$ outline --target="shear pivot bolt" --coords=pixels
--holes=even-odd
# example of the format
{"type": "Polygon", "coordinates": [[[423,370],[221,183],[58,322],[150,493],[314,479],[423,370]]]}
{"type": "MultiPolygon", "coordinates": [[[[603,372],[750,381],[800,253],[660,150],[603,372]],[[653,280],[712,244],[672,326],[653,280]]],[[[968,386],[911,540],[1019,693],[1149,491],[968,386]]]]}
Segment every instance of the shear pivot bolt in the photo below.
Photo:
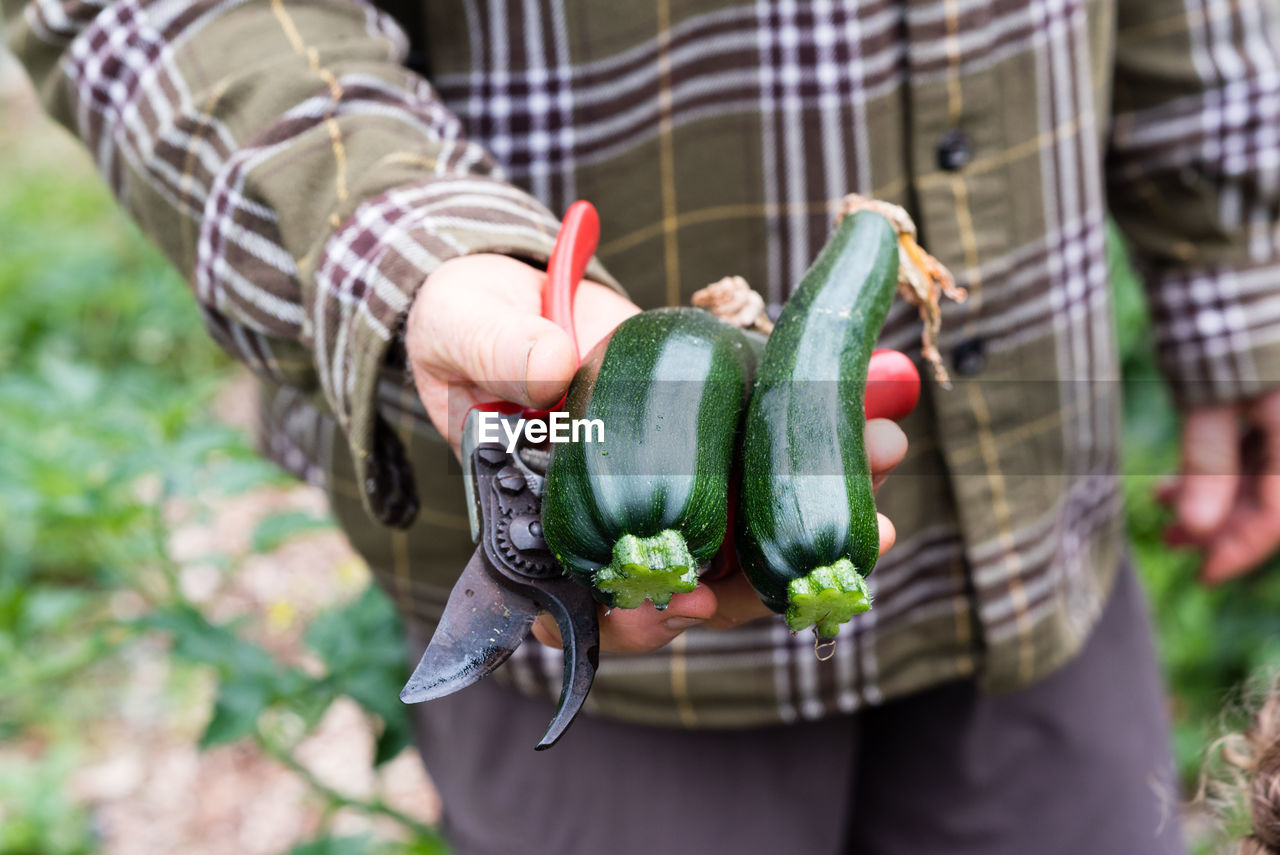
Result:
{"type": "Polygon", "coordinates": [[[547,549],[542,536],[542,529],[541,522],[535,517],[522,516],[512,520],[509,530],[510,543],[517,549],[523,551],[547,549]]]}
{"type": "Polygon", "coordinates": [[[496,477],[497,483],[500,489],[508,493],[516,493],[523,489],[526,485],[526,481],[524,476],[518,469],[508,466],[501,470],[496,477]]]}

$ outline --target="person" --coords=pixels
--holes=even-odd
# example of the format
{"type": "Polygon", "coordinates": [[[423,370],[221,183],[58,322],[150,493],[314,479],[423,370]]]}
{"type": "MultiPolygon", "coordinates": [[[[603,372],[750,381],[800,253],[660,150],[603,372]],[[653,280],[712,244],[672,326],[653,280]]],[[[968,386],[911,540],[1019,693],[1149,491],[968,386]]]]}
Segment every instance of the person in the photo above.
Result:
{"type": "MultiPolygon", "coordinates": [[[[421,753],[442,794],[445,826],[458,852],[1153,853],[1180,852],[1162,694],[1140,595],[1124,554],[1117,462],[1118,364],[1104,250],[1108,215],[1123,229],[1150,286],[1159,356],[1184,414],[1182,471],[1167,491],[1180,541],[1203,551],[1202,579],[1220,583],[1259,565],[1280,543],[1280,478],[1240,451],[1247,424],[1270,450],[1280,445],[1280,29],[1270,0],[659,1],[622,4],[456,0],[399,4],[428,76],[404,68],[410,43],[390,15],[355,0],[108,1],[5,0],[6,34],[54,115],[81,137],[123,204],[191,282],[211,335],[262,377],[264,449],[328,491],[337,518],[398,606],[420,650],[471,547],[452,455],[465,405],[494,396],[534,406],[556,400],[574,369],[564,334],[538,316],[538,294],[560,211],[579,196],[597,204],[603,239],[576,304],[580,336],[590,342],[636,308],[681,303],[700,285],[737,273],[780,305],[824,240],[841,197],[852,191],[906,206],[926,247],[954,272],[971,297],[946,311],[941,346],[956,379],[952,391],[930,387],[902,430],[877,428],[880,469],[903,457],[877,498],[898,539],[871,577],[876,606],[846,627],[828,663],[736,589],[701,587],[662,612],[617,610],[601,619],[606,652],[585,713],[553,751],[531,752],[559,685],[557,650],[528,643],[494,676],[454,696],[415,708],[421,753]]],[[[911,309],[896,307],[881,343],[919,355],[911,309]]]]}

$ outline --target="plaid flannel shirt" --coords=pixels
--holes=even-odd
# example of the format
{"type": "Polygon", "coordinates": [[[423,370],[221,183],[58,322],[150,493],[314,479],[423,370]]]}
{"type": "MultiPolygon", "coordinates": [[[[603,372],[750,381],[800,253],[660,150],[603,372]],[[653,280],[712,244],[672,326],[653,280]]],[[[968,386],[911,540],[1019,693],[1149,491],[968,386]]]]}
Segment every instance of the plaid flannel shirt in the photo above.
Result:
{"type": "MultiPolygon", "coordinates": [[[[328,486],[339,518],[416,630],[427,634],[470,547],[455,468],[404,378],[395,338],[417,286],[444,258],[496,251],[540,262],[548,256],[561,209],[578,196],[597,203],[604,227],[594,278],[619,283],[643,306],[678,303],[703,284],[735,272],[781,303],[824,240],[840,197],[851,190],[902,204],[914,214],[924,242],[971,292],[967,304],[946,307],[942,349],[953,361],[954,390],[929,390],[906,426],[912,449],[879,498],[900,536],[871,579],[877,606],[845,627],[832,661],[816,662],[810,640],[769,619],[723,633],[695,629],[651,655],[605,656],[589,708],[621,719],[692,726],[747,725],[828,716],[964,676],[994,691],[1027,684],[1075,654],[1103,606],[1123,548],[1117,470],[1118,366],[1104,252],[1104,218],[1114,214],[1148,273],[1160,359],[1184,405],[1240,400],[1275,386],[1280,378],[1280,32],[1274,0],[757,0],[659,0],[619,3],[560,0],[434,0],[423,8],[432,82],[401,68],[407,39],[386,14],[355,0],[4,0],[7,35],[54,115],[81,137],[124,205],[190,280],[213,335],[268,382],[264,443],[274,458],[328,486]],[[416,493],[419,510],[408,530],[373,524],[361,504],[385,521],[407,522],[416,493]]],[[[556,695],[559,653],[526,644],[499,676],[530,694],[556,695]]],[[[918,325],[899,305],[882,342],[918,355],[918,325]]]]}

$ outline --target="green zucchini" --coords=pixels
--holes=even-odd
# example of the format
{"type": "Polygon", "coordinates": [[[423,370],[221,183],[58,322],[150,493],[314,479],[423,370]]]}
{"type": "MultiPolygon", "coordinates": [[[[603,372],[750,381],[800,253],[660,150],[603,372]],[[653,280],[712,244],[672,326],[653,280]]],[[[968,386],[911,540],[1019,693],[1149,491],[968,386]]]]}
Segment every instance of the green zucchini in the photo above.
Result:
{"type": "Polygon", "coordinates": [[[881,214],[861,211],[843,219],[787,303],[766,345],[744,425],[741,487],[736,542],[743,570],[766,605],[783,615],[793,631],[815,626],[819,637],[834,637],[841,623],[871,607],[865,577],[878,558],[878,523],[869,466],[863,443],[865,385],[869,359],[894,296],[898,275],[898,249],[895,231],[881,214]]]}
{"type": "Polygon", "coordinates": [[[645,312],[627,319],[589,354],[571,384],[566,405],[572,419],[600,419],[604,442],[586,442],[589,432],[583,430],[578,441],[553,444],[543,497],[543,530],[546,543],[571,576],[592,588],[597,599],[611,606],[635,608],[647,598],[664,609],[674,594],[695,589],[698,568],[710,561],[720,547],[726,530],[728,484],[739,430],[753,376],[756,357],[741,331],[698,309],[670,308],[645,312]]]}

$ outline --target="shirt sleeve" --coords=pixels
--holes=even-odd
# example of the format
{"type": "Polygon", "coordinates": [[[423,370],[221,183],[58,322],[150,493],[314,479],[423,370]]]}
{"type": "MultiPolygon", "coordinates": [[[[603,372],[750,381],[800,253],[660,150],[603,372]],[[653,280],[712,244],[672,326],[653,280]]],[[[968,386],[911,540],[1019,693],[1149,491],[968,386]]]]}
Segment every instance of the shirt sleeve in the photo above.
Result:
{"type": "Polygon", "coordinates": [[[1115,51],[1115,81],[1108,170],[1110,207],[1148,281],[1159,360],[1182,406],[1198,406],[1239,401],[1280,386],[1280,5],[1268,0],[1120,0],[1115,51]]]}
{"type": "Polygon", "coordinates": [[[400,66],[408,44],[389,17],[360,0],[4,0],[6,38],[29,71],[49,112],[83,140],[120,202],[192,284],[209,331],[226,350],[271,380],[322,396],[347,436],[368,509],[386,524],[407,525],[416,512],[415,490],[395,434],[379,421],[375,405],[377,380],[418,285],[443,260],[470,253],[499,252],[545,262],[559,223],[539,202],[504,181],[491,156],[470,141],[427,82],[400,66]]]}

